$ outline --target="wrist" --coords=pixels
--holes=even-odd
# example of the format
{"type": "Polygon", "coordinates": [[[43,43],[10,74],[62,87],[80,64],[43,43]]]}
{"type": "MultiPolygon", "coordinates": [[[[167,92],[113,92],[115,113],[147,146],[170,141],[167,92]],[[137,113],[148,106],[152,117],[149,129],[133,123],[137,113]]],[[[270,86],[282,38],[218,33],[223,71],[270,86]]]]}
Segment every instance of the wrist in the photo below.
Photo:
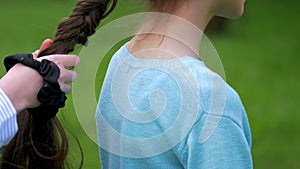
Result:
{"type": "Polygon", "coordinates": [[[24,66],[20,64],[16,64],[1,80],[0,83],[0,87],[6,94],[11,101],[15,108],[17,112],[19,112],[27,108],[39,106],[39,103],[37,100],[37,95],[42,86],[43,82],[42,78],[37,71],[28,67],[24,66]]]}

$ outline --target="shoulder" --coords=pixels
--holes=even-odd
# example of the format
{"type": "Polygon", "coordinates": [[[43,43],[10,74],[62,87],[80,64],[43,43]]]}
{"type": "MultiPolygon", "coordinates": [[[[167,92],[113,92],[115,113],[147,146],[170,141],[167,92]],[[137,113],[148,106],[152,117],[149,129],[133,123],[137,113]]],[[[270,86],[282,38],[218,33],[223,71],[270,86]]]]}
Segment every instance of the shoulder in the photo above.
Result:
{"type": "Polygon", "coordinates": [[[247,115],[242,102],[238,93],[220,76],[205,66],[205,64],[200,62],[187,62],[186,64],[189,68],[193,75],[197,87],[199,98],[199,106],[200,104],[199,112],[198,121],[202,121],[206,124],[218,124],[224,122],[230,122],[234,123],[237,127],[241,129],[245,135],[249,144],[251,144],[250,126],[248,120],[247,115]]]}

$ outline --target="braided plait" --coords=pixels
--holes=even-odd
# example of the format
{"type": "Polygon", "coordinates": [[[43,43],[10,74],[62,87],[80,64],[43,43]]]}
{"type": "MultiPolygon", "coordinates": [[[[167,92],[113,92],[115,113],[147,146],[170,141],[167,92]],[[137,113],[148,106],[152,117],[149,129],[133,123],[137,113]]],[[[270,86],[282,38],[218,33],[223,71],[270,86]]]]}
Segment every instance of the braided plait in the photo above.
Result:
{"type": "Polygon", "coordinates": [[[57,29],[56,35],[53,44],[47,49],[41,52],[39,56],[41,56],[58,53],[63,54],[69,53],[73,51],[76,44],[80,44],[85,45],[87,41],[87,38],[95,33],[96,29],[99,24],[101,19],[107,17],[117,4],[117,0],[113,0],[111,8],[107,11],[110,0],[80,0],[77,4],[71,15],[60,23],[57,29]]]}

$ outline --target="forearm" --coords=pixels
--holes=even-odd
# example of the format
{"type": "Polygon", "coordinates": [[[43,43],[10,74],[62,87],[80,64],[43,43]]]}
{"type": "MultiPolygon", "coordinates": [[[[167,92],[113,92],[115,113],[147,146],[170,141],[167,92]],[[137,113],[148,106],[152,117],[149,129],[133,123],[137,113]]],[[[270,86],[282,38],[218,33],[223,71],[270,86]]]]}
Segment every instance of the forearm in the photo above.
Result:
{"type": "Polygon", "coordinates": [[[18,64],[13,67],[0,81],[0,87],[8,97],[11,101],[17,112],[19,112],[29,107],[33,107],[38,105],[39,104],[36,100],[36,97],[41,87],[42,87],[43,81],[42,77],[38,74],[38,72],[28,67],[18,64]]]}

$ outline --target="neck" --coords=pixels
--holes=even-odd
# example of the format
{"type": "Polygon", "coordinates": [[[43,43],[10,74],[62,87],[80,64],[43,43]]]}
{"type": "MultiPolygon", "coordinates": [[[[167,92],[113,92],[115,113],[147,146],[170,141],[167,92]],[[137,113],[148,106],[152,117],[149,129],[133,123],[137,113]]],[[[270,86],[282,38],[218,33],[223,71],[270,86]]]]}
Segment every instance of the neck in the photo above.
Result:
{"type": "Polygon", "coordinates": [[[193,0],[195,1],[187,1],[181,5],[180,6],[175,12],[174,10],[174,15],[184,19],[192,24],[197,27],[200,31],[204,32],[204,31],[207,26],[209,22],[212,18],[214,16],[213,3],[208,3],[205,1],[193,0]]]}
{"type": "MultiPolygon", "coordinates": [[[[207,10],[212,8],[207,8],[207,5],[193,4],[196,3],[201,3],[201,1],[189,1],[182,4],[179,8],[174,11],[173,15],[164,14],[160,13],[154,13],[150,14],[150,18],[147,22],[138,33],[132,40],[128,46],[128,48],[131,53],[135,53],[136,51],[153,48],[151,49],[160,49],[164,51],[171,51],[166,54],[170,57],[164,56],[154,56],[153,55],[151,59],[155,58],[168,59],[171,57],[175,57],[191,56],[199,59],[199,51],[204,31],[208,23],[213,16],[211,11],[207,10]],[[199,6],[206,6],[206,8],[199,8],[199,6]],[[170,56],[171,52],[173,56],[170,56]]],[[[143,58],[152,56],[146,55],[142,56],[136,56],[143,58]]]]}

